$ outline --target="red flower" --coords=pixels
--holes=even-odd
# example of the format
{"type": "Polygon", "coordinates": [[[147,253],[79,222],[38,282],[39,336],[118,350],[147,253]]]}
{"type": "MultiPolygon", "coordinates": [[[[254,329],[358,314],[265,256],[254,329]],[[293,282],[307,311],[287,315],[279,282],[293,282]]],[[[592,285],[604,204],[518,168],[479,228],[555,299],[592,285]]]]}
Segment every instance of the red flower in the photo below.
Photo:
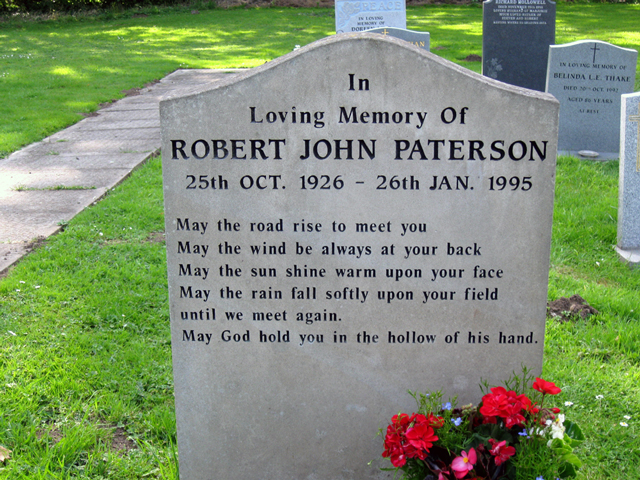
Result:
{"type": "Polygon", "coordinates": [[[434,428],[441,428],[444,424],[444,418],[439,416],[436,416],[431,413],[430,413],[426,420],[429,426],[431,426],[434,428]]]}
{"type": "Polygon", "coordinates": [[[434,442],[438,440],[431,425],[437,425],[442,426],[443,422],[439,417],[435,417],[430,414],[428,418],[421,414],[414,414],[410,417],[403,413],[392,417],[392,423],[388,426],[384,444],[385,449],[382,455],[385,458],[389,458],[392,464],[396,467],[403,467],[406,463],[407,459],[414,458],[425,459],[434,442]]]}
{"type": "Polygon", "coordinates": [[[533,384],[533,388],[541,393],[546,394],[555,395],[561,392],[561,389],[552,382],[548,382],[542,379],[537,377],[533,384]]]}
{"type": "Polygon", "coordinates": [[[506,447],[506,440],[498,442],[490,438],[489,442],[491,446],[490,452],[494,457],[495,462],[496,466],[498,466],[505,462],[512,456],[516,453],[515,447],[510,446],[506,447]]]}
{"type": "Polygon", "coordinates": [[[493,416],[485,416],[482,423],[485,424],[497,424],[497,417],[493,416]]]}
{"type": "Polygon", "coordinates": [[[434,433],[433,428],[425,423],[417,424],[413,427],[407,430],[406,437],[410,445],[419,450],[424,450],[426,454],[432,447],[434,442],[438,440],[438,438],[434,433]]]}
{"type": "Polygon", "coordinates": [[[530,410],[532,406],[531,402],[524,394],[518,395],[513,391],[508,391],[502,387],[495,387],[491,389],[491,393],[483,396],[482,400],[483,406],[479,409],[480,413],[486,417],[499,417],[503,419],[507,428],[511,428],[514,426],[520,426],[524,423],[525,419],[521,412],[530,410]]]}

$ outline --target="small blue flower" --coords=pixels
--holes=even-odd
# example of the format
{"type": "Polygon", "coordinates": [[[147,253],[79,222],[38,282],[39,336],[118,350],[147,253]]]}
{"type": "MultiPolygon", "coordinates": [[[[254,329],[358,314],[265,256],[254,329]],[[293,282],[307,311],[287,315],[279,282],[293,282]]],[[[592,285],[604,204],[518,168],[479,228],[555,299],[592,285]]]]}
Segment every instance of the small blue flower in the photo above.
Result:
{"type": "Polygon", "coordinates": [[[452,406],[450,402],[448,402],[444,404],[443,403],[442,408],[445,410],[451,410],[452,408],[452,406]]]}
{"type": "Polygon", "coordinates": [[[527,436],[525,437],[530,438],[529,434],[527,433],[526,429],[522,429],[524,430],[522,432],[518,432],[518,435],[521,436],[527,436]]]}
{"type": "Polygon", "coordinates": [[[537,476],[535,480],[543,480],[545,479],[541,476],[537,476]]]}
{"type": "Polygon", "coordinates": [[[460,426],[460,425],[462,422],[462,418],[458,417],[459,418],[451,419],[452,423],[456,426],[460,426]]]}

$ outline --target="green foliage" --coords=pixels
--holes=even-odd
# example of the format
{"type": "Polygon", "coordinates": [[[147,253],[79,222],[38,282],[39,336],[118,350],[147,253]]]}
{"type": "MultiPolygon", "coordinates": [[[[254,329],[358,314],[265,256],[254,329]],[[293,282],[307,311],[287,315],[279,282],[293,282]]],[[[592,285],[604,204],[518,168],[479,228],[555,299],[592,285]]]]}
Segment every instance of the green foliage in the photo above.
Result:
{"type": "Polygon", "coordinates": [[[482,402],[476,407],[469,405],[458,408],[455,397],[445,402],[440,391],[416,394],[410,392],[418,404],[417,414],[394,417],[385,437],[385,457],[389,458],[406,480],[422,480],[432,474],[443,479],[454,479],[455,458],[470,454],[472,471],[463,477],[499,480],[532,480],[536,478],[574,478],[583,464],[573,450],[586,439],[577,423],[565,419],[565,414],[558,414],[556,395],[562,392],[552,383],[535,381],[526,367],[520,374],[514,374],[504,382],[504,388],[490,388],[484,384],[482,402]],[[425,423],[432,427],[433,431],[424,428],[425,423]],[[413,443],[417,441],[429,441],[429,443],[413,443]],[[555,402],[554,408],[548,402],[555,402]]]}
{"type": "Polygon", "coordinates": [[[18,13],[36,13],[75,12],[92,9],[113,10],[131,8],[142,6],[157,5],[163,6],[181,4],[180,0],[0,0],[0,14],[7,13],[13,14],[18,13]]]}
{"type": "MultiPolygon", "coordinates": [[[[154,158],[101,202],[69,222],[66,229],[16,266],[0,284],[0,444],[14,451],[0,472],[0,479],[145,478],[177,479],[176,444],[171,367],[163,223],[160,161],[154,158]],[[137,448],[128,452],[112,450],[116,429],[121,427],[137,448]]],[[[0,152],[6,154],[75,122],[103,102],[122,97],[122,91],[141,86],[178,68],[219,68],[256,66],[333,32],[332,9],[268,9],[200,10],[192,15],[190,7],[147,7],[134,10],[111,10],[100,16],[75,15],[47,21],[15,17],[0,23],[0,152]]],[[[584,462],[577,479],[640,479],[640,432],[637,416],[640,406],[640,274],[619,261],[613,247],[616,241],[618,162],[597,163],[562,157],[558,162],[549,292],[550,300],[578,293],[601,312],[598,316],[561,323],[549,319],[546,330],[544,375],[563,388],[559,401],[572,403],[562,409],[584,429],[584,442],[571,446],[584,462]]],[[[432,32],[432,52],[479,72],[481,63],[464,61],[469,54],[481,54],[481,8],[477,6],[425,6],[408,8],[408,28],[432,32]]],[[[558,4],[557,44],[593,37],[629,48],[640,49],[640,8],[630,5],[558,4]]]]}
{"type": "MultiPolygon", "coordinates": [[[[96,111],[100,104],[122,98],[127,90],[141,87],[179,68],[243,68],[257,66],[291,51],[295,45],[304,45],[334,33],[333,9],[258,8],[225,10],[212,8],[213,3],[203,0],[192,5],[171,7],[150,6],[120,11],[113,9],[99,15],[78,14],[42,19],[26,20],[20,16],[11,16],[0,22],[0,137],[0,158],[82,119],[82,115],[96,111]]],[[[479,73],[482,62],[465,60],[471,55],[482,55],[482,10],[479,6],[428,5],[407,8],[407,28],[431,32],[431,52],[479,73]]],[[[588,38],[595,38],[640,51],[640,5],[580,5],[558,4],[556,43],[565,43],[588,38]]],[[[636,90],[640,90],[640,69],[636,76],[636,90]]]]}
{"type": "Polygon", "coordinates": [[[160,160],[155,159],[132,175],[125,185],[117,187],[105,200],[76,217],[62,234],[55,236],[12,270],[11,275],[0,282],[0,404],[0,444],[13,450],[12,457],[0,472],[0,478],[48,479],[61,478],[177,479],[175,418],[174,414],[164,240],[160,160]],[[117,429],[121,429],[129,440],[128,450],[117,450],[113,440],[117,429]]]}

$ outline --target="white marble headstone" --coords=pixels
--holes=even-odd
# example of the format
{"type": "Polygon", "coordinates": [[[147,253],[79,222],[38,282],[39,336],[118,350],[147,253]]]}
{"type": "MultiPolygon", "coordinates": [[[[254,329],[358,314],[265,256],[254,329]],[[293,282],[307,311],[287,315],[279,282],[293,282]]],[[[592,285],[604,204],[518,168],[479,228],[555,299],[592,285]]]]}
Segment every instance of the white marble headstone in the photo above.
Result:
{"type": "Polygon", "coordinates": [[[383,27],[393,27],[401,29],[406,29],[406,5],[405,0],[382,0],[378,1],[342,0],[335,0],[335,15],[336,33],[344,33],[363,32],[371,29],[383,27]]]}
{"type": "Polygon", "coordinates": [[[567,44],[550,46],[546,91],[554,95],[560,101],[560,121],[558,142],[560,151],[577,155],[581,151],[594,152],[598,154],[597,158],[618,158],[620,142],[620,95],[633,92],[638,52],[634,50],[620,47],[605,42],[594,40],[583,40],[567,44]]]}
{"type": "Polygon", "coordinates": [[[640,114],[640,93],[622,95],[621,109],[620,138],[619,196],[618,223],[618,239],[617,250],[623,259],[635,265],[640,265],[640,114]]]}

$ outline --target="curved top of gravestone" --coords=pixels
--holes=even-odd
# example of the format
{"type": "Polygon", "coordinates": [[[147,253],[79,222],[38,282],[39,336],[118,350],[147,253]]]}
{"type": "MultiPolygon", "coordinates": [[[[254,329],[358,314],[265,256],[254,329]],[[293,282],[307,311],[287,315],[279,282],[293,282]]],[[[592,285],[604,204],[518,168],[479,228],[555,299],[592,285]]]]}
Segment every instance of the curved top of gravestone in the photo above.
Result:
{"type": "MultiPolygon", "coordinates": [[[[209,87],[199,87],[186,94],[168,95],[161,100],[161,107],[176,100],[209,91],[219,90],[231,85],[261,77],[262,88],[266,88],[265,77],[274,75],[273,83],[269,83],[269,88],[281,89],[284,96],[293,87],[289,82],[294,81],[299,84],[308,76],[309,86],[317,84],[317,78],[321,76],[326,77],[327,82],[335,81],[337,75],[345,75],[356,67],[381,68],[387,70],[387,78],[392,82],[406,81],[409,77],[416,86],[428,84],[432,79],[439,78],[441,82],[440,86],[444,91],[458,86],[475,84],[491,90],[495,89],[527,97],[557,102],[552,95],[506,84],[481,75],[409,43],[399,39],[374,33],[344,33],[326,37],[282,56],[262,65],[232,76],[209,87]],[[313,78],[306,73],[313,69],[313,78]]],[[[474,95],[468,91],[469,97],[474,95]]]]}
{"type": "Polygon", "coordinates": [[[505,4],[522,5],[538,5],[536,4],[556,5],[556,2],[549,0],[487,0],[483,2],[483,5],[492,4],[500,5],[502,4],[507,5],[505,4]]]}
{"type": "Polygon", "coordinates": [[[615,50],[624,51],[637,55],[637,51],[633,49],[618,46],[601,40],[591,39],[584,39],[564,44],[552,45],[551,44],[550,48],[557,50],[579,46],[586,46],[594,44],[602,45],[606,48],[615,49],[615,50]]]}

